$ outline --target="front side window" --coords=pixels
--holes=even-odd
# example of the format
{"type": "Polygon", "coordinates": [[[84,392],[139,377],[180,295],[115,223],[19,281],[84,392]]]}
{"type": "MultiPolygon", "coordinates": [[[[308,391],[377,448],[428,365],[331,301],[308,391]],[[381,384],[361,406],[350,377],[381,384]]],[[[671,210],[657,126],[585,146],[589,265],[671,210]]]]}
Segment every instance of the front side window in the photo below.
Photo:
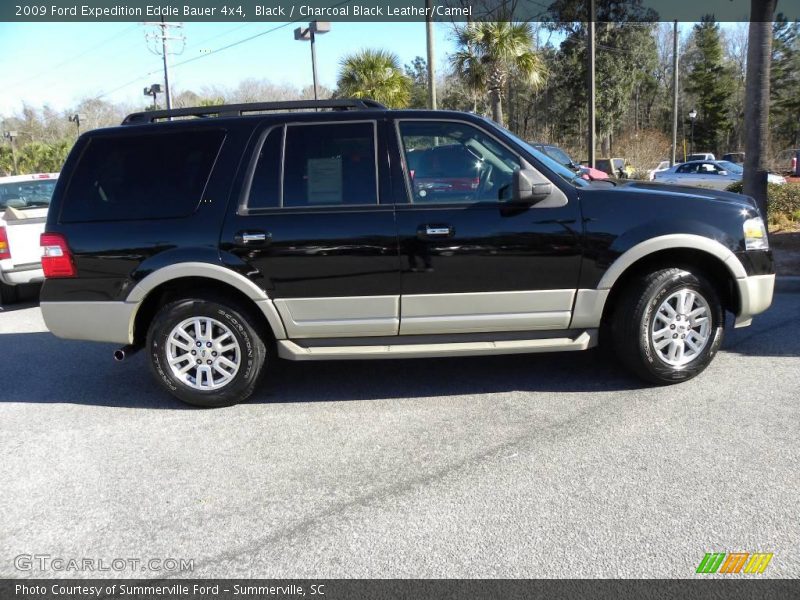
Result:
{"type": "Polygon", "coordinates": [[[443,202],[461,203],[506,201],[511,199],[514,172],[520,168],[519,158],[487,134],[465,123],[425,121],[405,121],[398,123],[413,202],[421,204],[443,202]]]}
{"type": "Polygon", "coordinates": [[[287,207],[305,207],[378,204],[376,167],[375,126],[372,122],[345,123],[312,125],[295,125],[287,127],[285,145],[282,206],[287,207]]]}
{"type": "Polygon", "coordinates": [[[72,175],[63,202],[61,222],[156,219],[189,216],[199,204],[213,165],[225,136],[225,132],[218,130],[177,131],[98,136],[91,139],[72,175]]]}

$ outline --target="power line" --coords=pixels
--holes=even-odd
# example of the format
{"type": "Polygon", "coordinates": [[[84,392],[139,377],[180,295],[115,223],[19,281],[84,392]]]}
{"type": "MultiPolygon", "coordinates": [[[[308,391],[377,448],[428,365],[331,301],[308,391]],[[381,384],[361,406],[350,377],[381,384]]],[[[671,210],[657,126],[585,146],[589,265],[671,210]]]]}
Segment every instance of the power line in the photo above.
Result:
{"type": "Polygon", "coordinates": [[[49,67],[44,70],[11,84],[7,87],[15,87],[38,78],[72,62],[77,59],[82,57],[92,52],[110,42],[119,39],[125,35],[130,31],[137,27],[137,23],[132,25],[94,45],[76,55],[66,59],[63,61],[49,67]]]}
{"type": "MultiPolygon", "coordinates": [[[[197,56],[179,62],[170,66],[173,68],[183,66],[229,49],[293,25],[305,19],[301,17],[291,21],[271,28],[253,35],[231,43],[197,56]]],[[[101,99],[133,83],[158,72],[158,69],[136,77],[117,87],[111,90],[95,96],[95,99],[101,99]]],[[[330,7],[336,8],[350,3],[353,0],[344,0],[330,7]]]]}

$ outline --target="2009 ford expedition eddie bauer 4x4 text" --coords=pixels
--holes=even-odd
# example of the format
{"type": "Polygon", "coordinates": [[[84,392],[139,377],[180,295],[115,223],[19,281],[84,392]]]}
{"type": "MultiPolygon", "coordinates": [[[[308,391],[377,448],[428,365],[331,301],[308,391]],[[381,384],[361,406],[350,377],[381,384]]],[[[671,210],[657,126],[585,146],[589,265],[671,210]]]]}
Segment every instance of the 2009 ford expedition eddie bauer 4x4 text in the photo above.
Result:
{"type": "Polygon", "coordinates": [[[391,110],[366,99],[202,107],[131,114],[120,127],[83,133],[69,157],[57,185],[42,240],[45,276],[41,305],[47,325],[57,337],[120,343],[119,358],[144,346],[157,381],[181,400],[199,406],[225,406],[248,398],[265,370],[279,368],[275,355],[290,360],[421,357],[583,350],[602,343],[638,376],[661,385],[686,380],[703,371],[721,345],[726,311],[743,327],[772,303],[773,262],[763,221],[752,199],[736,194],[641,182],[587,181],[488,120],[460,112],[391,110]]]}

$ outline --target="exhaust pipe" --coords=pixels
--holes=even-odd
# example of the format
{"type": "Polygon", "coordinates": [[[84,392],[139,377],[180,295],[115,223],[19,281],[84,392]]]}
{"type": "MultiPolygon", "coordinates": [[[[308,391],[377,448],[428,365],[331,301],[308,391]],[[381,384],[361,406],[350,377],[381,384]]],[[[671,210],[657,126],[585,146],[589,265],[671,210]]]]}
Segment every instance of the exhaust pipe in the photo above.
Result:
{"type": "Polygon", "coordinates": [[[127,345],[113,352],[114,361],[121,362],[133,355],[141,349],[141,345],[127,345]]]}

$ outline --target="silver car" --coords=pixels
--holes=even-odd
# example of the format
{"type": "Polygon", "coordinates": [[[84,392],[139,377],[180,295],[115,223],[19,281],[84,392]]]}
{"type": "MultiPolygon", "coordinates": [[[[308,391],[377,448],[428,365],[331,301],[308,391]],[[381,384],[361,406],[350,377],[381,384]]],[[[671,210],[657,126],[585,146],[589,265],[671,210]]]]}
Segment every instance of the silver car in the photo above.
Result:
{"type": "MultiPolygon", "coordinates": [[[[676,165],[666,170],[654,173],[654,180],[658,182],[723,190],[733,183],[741,181],[743,177],[743,169],[741,165],[727,161],[696,160],[676,165]]],[[[786,182],[782,176],[770,173],[768,177],[768,182],[782,184],[786,182]]]]}

